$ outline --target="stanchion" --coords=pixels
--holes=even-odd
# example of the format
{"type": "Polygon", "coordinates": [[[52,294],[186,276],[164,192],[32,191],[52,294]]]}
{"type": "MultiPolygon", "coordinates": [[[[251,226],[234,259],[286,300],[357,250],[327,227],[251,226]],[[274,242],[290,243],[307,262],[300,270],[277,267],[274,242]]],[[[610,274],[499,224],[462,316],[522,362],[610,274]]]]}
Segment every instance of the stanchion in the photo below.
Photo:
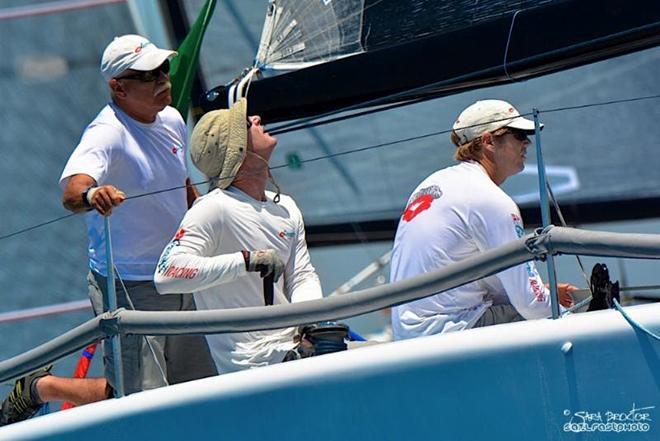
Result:
{"type": "MultiPolygon", "coordinates": [[[[539,115],[538,109],[533,109],[533,114],[535,126],[535,142],[537,157],[537,162],[539,182],[540,203],[543,228],[547,228],[550,224],[550,215],[549,200],[546,187],[546,176],[544,163],[542,154],[541,143],[539,115]]],[[[557,285],[556,270],[553,256],[549,253],[546,257],[547,268],[550,287],[552,314],[553,319],[559,318],[559,307],[557,285]]]]}
{"type": "MultiPolygon", "coordinates": [[[[111,241],[110,218],[106,215],[105,221],[106,255],[107,277],[107,284],[106,297],[104,304],[108,304],[108,311],[115,311],[117,308],[117,299],[115,285],[115,277],[111,241]]],[[[123,366],[121,352],[121,344],[120,335],[115,334],[108,341],[113,357],[114,377],[114,386],[117,397],[124,397],[123,366]]]]}

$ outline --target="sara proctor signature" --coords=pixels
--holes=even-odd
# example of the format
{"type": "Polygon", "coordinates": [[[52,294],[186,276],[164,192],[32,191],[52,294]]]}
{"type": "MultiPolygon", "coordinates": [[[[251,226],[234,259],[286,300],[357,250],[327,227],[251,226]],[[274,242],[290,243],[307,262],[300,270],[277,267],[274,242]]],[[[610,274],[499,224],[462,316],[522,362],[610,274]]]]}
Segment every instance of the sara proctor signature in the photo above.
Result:
{"type": "Polygon", "coordinates": [[[564,424],[563,429],[567,432],[629,432],[637,431],[646,432],[650,430],[652,420],[650,411],[656,406],[650,406],[637,408],[634,402],[630,411],[620,412],[610,411],[612,410],[594,412],[588,411],[579,411],[575,412],[565,409],[563,413],[566,418],[570,416],[570,420],[564,424]]]}

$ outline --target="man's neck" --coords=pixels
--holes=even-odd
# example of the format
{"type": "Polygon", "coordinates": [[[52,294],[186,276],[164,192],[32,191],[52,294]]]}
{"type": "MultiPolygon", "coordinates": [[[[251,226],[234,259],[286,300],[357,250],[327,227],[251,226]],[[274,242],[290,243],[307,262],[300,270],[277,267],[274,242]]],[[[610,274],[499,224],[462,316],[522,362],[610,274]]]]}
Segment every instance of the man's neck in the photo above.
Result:
{"type": "Polygon", "coordinates": [[[478,162],[482,167],[490,178],[496,185],[501,186],[507,178],[504,176],[500,176],[497,171],[497,168],[494,163],[485,157],[478,161],[478,162]]]}
{"type": "Polygon", "coordinates": [[[158,113],[150,109],[146,110],[146,109],[137,108],[134,106],[129,105],[124,101],[119,101],[113,100],[116,105],[125,113],[130,117],[135,120],[142,123],[149,124],[155,122],[158,113]]]}
{"type": "Polygon", "coordinates": [[[245,193],[254,199],[262,202],[267,200],[265,191],[269,176],[268,164],[265,159],[259,157],[255,154],[248,154],[238,171],[232,185],[245,193]]]}

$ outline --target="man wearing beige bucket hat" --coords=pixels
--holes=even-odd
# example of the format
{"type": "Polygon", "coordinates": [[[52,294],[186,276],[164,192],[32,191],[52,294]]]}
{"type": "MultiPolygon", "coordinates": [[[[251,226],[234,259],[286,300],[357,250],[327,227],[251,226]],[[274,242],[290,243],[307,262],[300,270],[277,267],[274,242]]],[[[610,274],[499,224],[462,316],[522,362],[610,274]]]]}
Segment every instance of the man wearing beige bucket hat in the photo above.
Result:
{"type": "MultiPolygon", "coordinates": [[[[169,106],[172,101],[168,62],[177,52],[159,48],[140,35],[125,35],[113,39],[103,51],[100,69],[112,99],[87,127],[60,177],[64,207],[74,212],[85,212],[89,242],[89,294],[96,314],[102,313],[107,274],[105,251],[104,216],[111,215],[113,250],[118,278],[118,306],[143,310],[170,310],[195,309],[191,294],[166,297],[159,296],[153,284],[153,273],[162,249],[175,231],[185,212],[196,196],[196,190],[189,183],[185,163],[186,125],[176,109],[169,106]],[[129,200],[125,195],[134,196],[152,192],[149,196],[129,200]],[[174,187],[179,189],[161,192],[174,187]]],[[[122,350],[125,394],[215,374],[215,368],[203,337],[162,337],[122,336],[122,350]]],[[[44,401],[63,400],[81,404],[106,398],[114,385],[111,353],[105,352],[105,379],[73,379],[56,377],[43,370],[20,379],[10,397],[3,404],[0,425],[22,420],[34,414],[44,401]]]]}
{"type": "MultiPolygon", "coordinates": [[[[414,191],[400,220],[394,243],[391,265],[391,281],[399,281],[474,256],[520,237],[524,231],[519,209],[515,203],[500,187],[507,178],[522,171],[530,141],[528,136],[534,133],[534,122],[522,117],[509,102],[498,100],[482,100],[470,105],[459,116],[454,124],[450,139],[456,147],[454,158],[461,163],[434,173],[425,179],[414,191]]],[[[394,339],[403,339],[527,319],[543,318],[551,315],[550,296],[533,263],[529,262],[494,275],[430,297],[394,307],[391,314],[394,339]]],[[[576,287],[566,284],[559,284],[560,304],[569,307],[572,301],[570,294],[576,287]]]]}
{"type": "MultiPolygon", "coordinates": [[[[241,98],[230,110],[217,110],[205,114],[195,126],[191,139],[191,157],[194,163],[212,182],[211,191],[197,200],[184,218],[176,235],[163,251],[154,278],[158,290],[163,294],[193,291],[198,309],[223,309],[299,302],[323,297],[320,282],[308,255],[302,214],[291,197],[265,190],[270,176],[268,161],[278,141],[265,130],[259,116],[246,117],[247,101],[241,98]],[[275,282],[272,299],[265,295],[262,277],[271,274],[275,282]]],[[[208,335],[207,340],[219,372],[223,373],[280,362],[295,345],[295,328],[266,331],[208,335]]]]}

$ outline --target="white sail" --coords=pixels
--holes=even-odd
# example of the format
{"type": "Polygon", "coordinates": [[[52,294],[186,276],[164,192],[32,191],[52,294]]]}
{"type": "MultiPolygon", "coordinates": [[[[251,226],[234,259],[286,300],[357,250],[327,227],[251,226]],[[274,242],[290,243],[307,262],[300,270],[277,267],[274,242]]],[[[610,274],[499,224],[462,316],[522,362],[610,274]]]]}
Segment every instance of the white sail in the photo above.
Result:
{"type": "Polygon", "coordinates": [[[270,0],[268,11],[264,24],[259,48],[254,64],[262,70],[289,70],[335,59],[363,51],[361,40],[362,20],[364,0],[318,0],[310,1],[288,0],[270,0]]]}

